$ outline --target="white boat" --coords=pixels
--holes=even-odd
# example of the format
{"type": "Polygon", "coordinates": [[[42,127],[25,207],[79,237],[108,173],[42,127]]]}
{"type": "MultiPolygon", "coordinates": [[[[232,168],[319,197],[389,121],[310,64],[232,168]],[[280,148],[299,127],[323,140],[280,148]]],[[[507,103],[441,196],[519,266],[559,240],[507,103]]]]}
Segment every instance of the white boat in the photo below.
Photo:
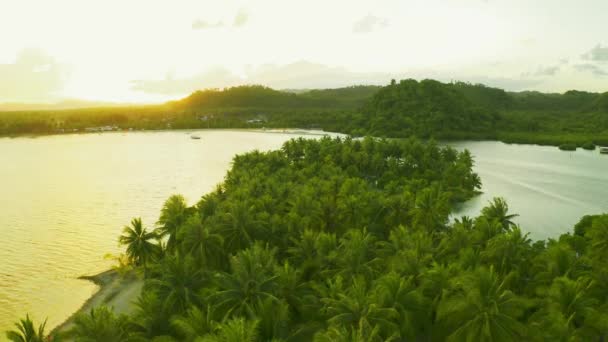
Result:
{"type": "Polygon", "coordinates": [[[600,147],[599,150],[600,154],[608,154],[608,147],[600,147]]]}
{"type": "Polygon", "coordinates": [[[191,135],[191,139],[193,139],[197,140],[201,139],[200,136],[196,135],[191,135]]]}

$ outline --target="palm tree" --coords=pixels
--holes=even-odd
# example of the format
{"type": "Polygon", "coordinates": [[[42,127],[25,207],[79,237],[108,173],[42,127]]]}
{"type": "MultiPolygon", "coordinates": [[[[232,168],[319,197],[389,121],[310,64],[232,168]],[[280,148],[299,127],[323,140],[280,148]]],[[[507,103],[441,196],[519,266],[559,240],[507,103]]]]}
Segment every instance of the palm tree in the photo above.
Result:
{"type": "Polygon", "coordinates": [[[510,291],[507,286],[509,278],[501,279],[491,266],[490,269],[480,268],[456,281],[453,294],[445,296],[438,308],[437,317],[438,321],[444,324],[448,332],[447,341],[512,341],[522,338],[525,333],[525,326],[517,320],[523,313],[527,306],[526,302],[510,291]]]}
{"type": "Polygon", "coordinates": [[[378,263],[380,259],[375,256],[375,238],[364,229],[362,230],[350,230],[340,239],[339,252],[337,260],[338,268],[338,273],[345,279],[351,279],[351,277],[361,275],[368,279],[372,279],[377,270],[378,263]]]}
{"type": "Polygon", "coordinates": [[[572,329],[583,328],[588,318],[594,314],[598,305],[598,300],[589,295],[590,290],[594,285],[592,280],[585,277],[581,277],[575,280],[568,279],[567,277],[560,277],[555,279],[548,293],[549,305],[554,306],[554,309],[561,313],[565,317],[568,328],[572,329]]]}
{"type": "Polygon", "coordinates": [[[481,214],[486,217],[490,221],[495,220],[500,223],[504,230],[508,230],[516,224],[512,221],[516,217],[520,215],[516,214],[508,214],[509,207],[505,199],[500,197],[497,197],[490,201],[489,206],[482,208],[481,214]]]}
{"type": "Polygon", "coordinates": [[[545,297],[542,303],[542,307],[530,318],[530,325],[538,340],[573,341],[602,341],[601,337],[606,328],[605,315],[600,308],[598,299],[594,298],[591,293],[591,288],[595,286],[592,280],[586,277],[581,277],[575,280],[564,277],[558,277],[553,282],[549,289],[544,292],[545,297]]]}
{"type": "Polygon", "coordinates": [[[87,314],[83,313],[77,316],[74,321],[74,327],[67,333],[76,340],[82,342],[99,342],[112,341],[121,342],[127,340],[127,333],[125,329],[125,321],[124,317],[116,317],[114,313],[104,305],[93,309],[87,314]]]}
{"type": "Polygon", "coordinates": [[[289,305],[283,300],[276,301],[272,298],[264,298],[266,299],[259,300],[254,307],[254,315],[252,318],[258,321],[258,326],[259,340],[264,341],[279,341],[287,338],[290,330],[289,305]]]}
{"type": "Polygon", "coordinates": [[[44,330],[45,330],[46,321],[39,326],[37,330],[36,329],[33,322],[27,314],[25,319],[21,319],[19,323],[14,323],[18,330],[7,331],[6,336],[10,341],[15,342],[43,342],[46,338],[44,330]]]}
{"type": "Polygon", "coordinates": [[[523,234],[519,226],[514,226],[508,233],[498,235],[488,241],[486,249],[481,252],[481,256],[484,261],[495,266],[496,270],[503,275],[517,269],[520,275],[526,275],[532,250],[531,241],[528,237],[529,233],[523,234]]]}
{"type": "Polygon", "coordinates": [[[131,222],[131,226],[125,226],[123,229],[123,234],[119,238],[119,244],[128,246],[126,252],[130,261],[137,266],[143,266],[144,270],[144,276],[147,277],[147,266],[148,262],[154,255],[158,254],[159,246],[150,241],[157,239],[157,235],[153,232],[149,232],[143,227],[141,218],[134,218],[131,222]]]}
{"type": "Polygon", "coordinates": [[[203,265],[209,268],[214,268],[220,265],[224,255],[223,244],[223,240],[222,236],[214,232],[210,227],[203,224],[197,212],[188,219],[180,231],[178,235],[181,242],[182,250],[185,255],[192,255],[203,265]]]}
{"type": "Polygon", "coordinates": [[[230,252],[238,251],[248,247],[256,240],[256,236],[263,236],[264,228],[261,221],[257,220],[254,216],[254,207],[243,201],[239,201],[234,204],[230,204],[229,208],[223,217],[220,230],[225,241],[227,250],[230,252]]]}
{"type": "Polygon", "coordinates": [[[361,321],[357,327],[349,327],[341,325],[337,326],[331,326],[326,330],[315,334],[313,342],[383,342],[398,341],[402,340],[396,336],[392,336],[388,338],[382,338],[380,332],[380,328],[378,325],[372,326],[366,321],[361,321]]]}
{"type": "Polygon", "coordinates": [[[548,288],[556,277],[569,276],[573,273],[577,274],[577,265],[580,261],[577,257],[577,255],[570,245],[560,242],[550,241],[545,251],[533,260],[533,264],[534,284],[539,288],[548,288]]]}
{"type": "Polygon", "coordinates": [[[141,337],[142,340],[151,340],[153,337],[166,335],[171,332],[170,318],[174,313],[166,309],[164,301],[160,298],[158,294],[153,291],[146,291],[148,290],[142,292],[135,302],[136,307],[137,309],[135,313],[133,322],[137,332],[137,336],[141,337]]]}
{"type": "Polygon", "coordinates": [[[206,310],[203,310],[196,306],[192,306],[188,310],[185,316],[178,316],[171,319],[171,325],[179,334],[183,341],[193,341],[206,335],[216,331],[218,323],[213,320],[213,311],[211,306],[207,306],[206,310]]]}
{"type": "Polygon", "coordinates": [[[449,195],[437,186],[432,186],[434,187],[426,188],[418,193],[415,201],[414,220],[416,226],[424,228],[429,231],[440,231],[444,229],[447,222],[449,213],[451,209],[449,195]]]}
{"type": "Polygon", "coordinates": [[[168,237],[167,244],[167,251],[171,252],[175,251],[177,244],[177,231],[186,220],[187,218],[189,209],[186,203],[185,198],[181,195],[172,195],[165,203],[161,210],[161,214],[157,223],[160,226],[156,229],[160,237],[168,237]]]}
{"type": "Polygon", "coordinates": [[[284,300],[289,306],[290,312],[295,320],[302,317],[306,318],[312,317],[318,310],[311,312],[308,310],[310,306],[309,303],[314,302],[314,298],[310,283],[303,278],[302,270],[291,266],[288,262],[284,262],[283,267],[278,267],[275,273],[277,276],[277,292],[279,297],[284,300]]]}
{"type": "Polygon", "coordinates": [[[324,305],[323,310],[326,314],[330,325],[341,325],[354,328],[362,324],[378,325],[387,332],[394,332],[397,328],[396,320],[399,315],[396,309],[389,307],[383,307],[381,302],[378,302],[368,290],[364,280],[360,279],[353,279],[353,285],[345,291],[340,291],[329,297],[322,298],[321,300],[324,305]]]}
{"type": "Polygon", "coordinates": [[[184,312],[193,304],[198,303],[198,297],[197,293],[206,282],[205,274],[201,269],[197,267],[191,256],[182,257],[179,255],[164,258],[159,266],[158,270],[158,276],[146,283],[146,286],[157,292],[159,296],[163,301],[163,308],[168,312],[177,314],[184,312]]]}
{"type": "Polygon", "coordinates": [[[604,262],[608,259],[608,215],[601,215],[593,219],[591,226],[586,235],[590,237],[591,244],[590,244],[592,256],[599,261],[604,262]]]}
{"type": "Polygon", "coordinates": [[[244,319],[245,318],[235,318],[225,322],[218,326],[218,332],[212,335],[207,335],[199,341],[203,342],[253,342],[258,340],[258,322],[244,319]]]}
{"type": "Polygon", "coordinates": [[[394,272],[390,272],[377,280],[374,290],[375,301],[382,307],[393,307],[399,315],[397,321],[401,338],[416,340],[420,332],[422,331],[429,320],[430,304],[414,284],[413,277],[403,277],[394,272]]]}
{"type": "Polygon", "coordinates": [[[231,258],[231,273],[222,272],[217,275],[217,280],[218,290],[209,297],[225,315],[224,318],[233,315],[245,315],[254,316],[254,305],[256,305],[262,300],[269,298],[279,303],[279,299],[276,296],[276,282],[277,276],[272,275],[277,263],[274,257],[274,250],[270,250],[261,246],[259,243],[250,248],[242,251],[231,258]]]}

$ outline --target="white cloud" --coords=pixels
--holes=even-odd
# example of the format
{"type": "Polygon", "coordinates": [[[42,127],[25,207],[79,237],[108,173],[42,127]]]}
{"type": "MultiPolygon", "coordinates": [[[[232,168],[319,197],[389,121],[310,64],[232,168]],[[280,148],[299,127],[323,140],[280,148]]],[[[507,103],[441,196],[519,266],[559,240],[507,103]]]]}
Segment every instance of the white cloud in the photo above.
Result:
{"type": "Polygon", "coordinates": [[[224,26],[224,23],[221,21],[217,21],[219,22],[212,23],[198,19],[192,23],[192,29],[197,30],[211,29],[215,28],[219,28],[224,26]]]}
{"type": "Polygon", "coordinates": [[[0,101],[46,101],[53,100],[56,96],[57,91],[62,89],[68,76],[68,70],[67,66],[60,64],[56,60],[40,50],[34,49],[24,49],[18,54],[14,63],[6,64],[0,64],[0,101]]]}
{"type": "Polygon", "coordinates": [[[352,31],[355,33],[367,33],[375,31],[389,26],[389,22],[388,19],[369,14],[356,21],[353,25],[352,31]]]}
{"type": "Polygon", "coordinates": [[[588,52],[583,55],[583,58],[587,60],[599,62],[608,62],[608,46],[604,47],[598,44],[588,52]]]}

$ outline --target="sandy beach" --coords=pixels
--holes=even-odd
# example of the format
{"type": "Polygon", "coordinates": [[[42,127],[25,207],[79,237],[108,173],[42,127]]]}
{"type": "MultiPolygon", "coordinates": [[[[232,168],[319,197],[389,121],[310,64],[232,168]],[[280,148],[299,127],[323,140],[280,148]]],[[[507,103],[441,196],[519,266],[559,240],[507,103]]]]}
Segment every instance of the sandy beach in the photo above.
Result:
{"type": "Polygon", "coordinates": [[[110,270],[91,276],[81,276],[79,279],[90,281],[99,286],[98,291],[82,305],[80,309],[73,314],[61,324],[52,330],[51,335],[68,332],[73,325],[75,317],[82,313],[88,313],[93,308],[104,305],[112,309],[117,314],[129,314],[133,312],[136,307],[134,302],[138,297],[141,292],[143,285],[143,280],[133,272],[122,275],[115,270],[110,270]]]}

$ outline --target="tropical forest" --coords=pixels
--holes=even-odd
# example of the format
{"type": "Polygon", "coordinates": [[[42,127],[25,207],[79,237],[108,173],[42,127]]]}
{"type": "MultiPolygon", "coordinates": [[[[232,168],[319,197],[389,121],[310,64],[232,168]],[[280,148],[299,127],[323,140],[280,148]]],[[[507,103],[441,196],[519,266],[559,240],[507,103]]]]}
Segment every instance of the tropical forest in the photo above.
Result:
{"type": "Polygon", "coordinates": [[[155,226],[145,226],[138,217],[125,227],[119,241],[124,247],[127,260],[121,267],[124,274],[144,278],[144,286],[133,315],[117,315],[103,305],[79,315],[68,332],[47,337],[44,328],[25,318],[7,336],[13,341],[73,340],[78,341],[524,341],[602,341],[608,330],[607,270],[608,215],[584,217],[569,233],[544,241],[533,241],[515,224],[507,202],[499,197],[487,204],[478,217],[450,217],[452,205],[476,195],[482,180],[471,170],[475,162],[470,154],[416,139],[389,140],[367,137],[363,139],[345,138],[299,139],[286,142],[280,150],[265,152],[256,151],[236,156],[223,182],[190,208],[179,194],[167,199],[155,226]]]}

